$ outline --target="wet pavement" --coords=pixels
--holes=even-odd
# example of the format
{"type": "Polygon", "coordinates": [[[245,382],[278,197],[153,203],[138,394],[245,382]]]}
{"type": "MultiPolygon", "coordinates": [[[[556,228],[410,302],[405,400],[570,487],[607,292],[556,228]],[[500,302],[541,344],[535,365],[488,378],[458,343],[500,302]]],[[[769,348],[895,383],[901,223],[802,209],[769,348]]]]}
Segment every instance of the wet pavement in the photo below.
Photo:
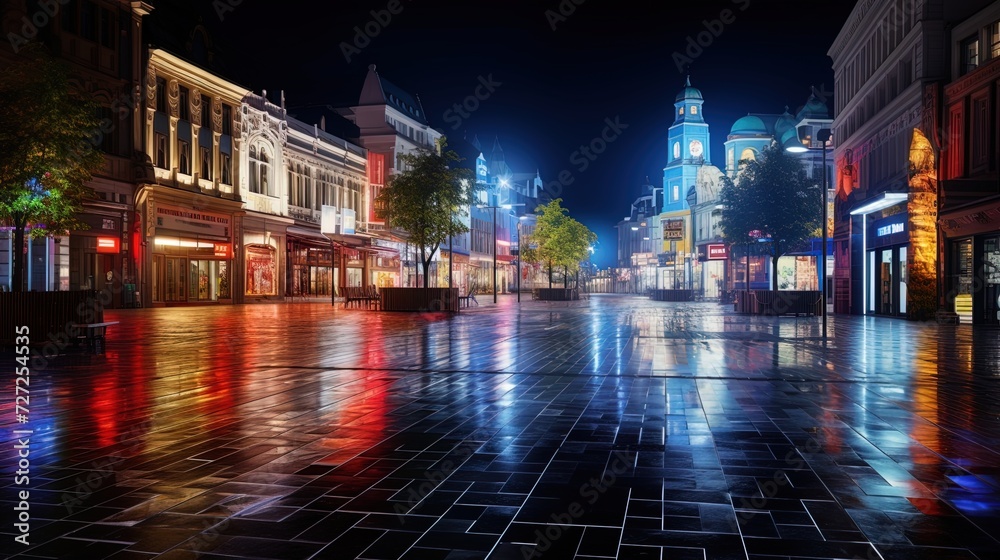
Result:
{"type": "Polygon", "coordinates": [[[3,434],[0,554],[17,558],[228,558],[503,559],[550,558],[759,559],[838,558],[877,559],[993,559],[1000,552],[1000,330],[886,319],[830,316],[830,340],[824,347],[818,318],[739,317],[717,303],[666,303],[625,296],[593,296],[588,302],[546,303],[481,296],[482,306],[455,315],[390,313],[306,303],[106,311],[105,320],[114,320],[103,356],[41,348],[49,357],[31,362],[29,422],[15,421],[14,354],[0,354],[5,365],[3,434]],[[18,480],[18,439],[30,429],[30,480],[18,480]],[[15,541],[20,492],[28,491],[28,546],[15,541]]]}

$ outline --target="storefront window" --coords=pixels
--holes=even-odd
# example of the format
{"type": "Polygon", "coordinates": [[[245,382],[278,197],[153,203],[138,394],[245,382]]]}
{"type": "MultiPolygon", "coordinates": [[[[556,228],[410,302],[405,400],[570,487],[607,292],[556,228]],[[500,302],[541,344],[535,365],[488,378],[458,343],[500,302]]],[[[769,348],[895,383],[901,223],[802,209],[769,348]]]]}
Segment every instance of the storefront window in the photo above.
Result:
{"type": "Polygon", "coordinates": [[[226,277],[227,266],[225,261],[209,260],[197,260],[191,259],[189,263],[188,294],[188,301],[217,301],[222,297],[228,297],[228,288],[226,289],[227,295],[222,295],[222,285],[228,283],[221,280],[226,277]]]}
{"type": "Polygon", "coordinates": [[[246,285],[246,295],[276,295],[276,269],[275,248],[268,246],[252,245],[246,247],[246,268],[247,272],[246,285]]]}

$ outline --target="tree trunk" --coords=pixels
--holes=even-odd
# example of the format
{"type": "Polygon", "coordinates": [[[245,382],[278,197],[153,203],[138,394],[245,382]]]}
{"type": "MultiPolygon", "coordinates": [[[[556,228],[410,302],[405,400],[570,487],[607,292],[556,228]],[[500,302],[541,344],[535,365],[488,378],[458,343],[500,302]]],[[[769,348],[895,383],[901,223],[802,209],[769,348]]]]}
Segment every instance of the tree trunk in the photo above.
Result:
{"type": "Polygon", "coordinates": [[[19,292],[24,291],[23,279],[24,275],[24,266],[25,256],[24,251],[25,233],[26,225],[16,224],[14,230],[14,240],[12,248],[12,281],[11,288],[13,292],[19,292]]]}
{"type": "Polygon", "coordinates": [[[564,266],[564,289],[568,289],[568,267],[564,266]]]}
{"type": "Polygon", "coordinates": [[[751,246],[748,242],[746,246],[745,277],[744,290],[749,291],[750,289],[750,246],[751,246]]]}
{"type": "Polygon", "coordinates": [[[553,280],[553,268],[552,263],[550,260],[548,263],[548,286],[550,290],[552,288],[553,280]]]}
{"type": "Polygon", "coordinates": [[[772,258],[771,268],[772,270],[771,281],[772,289],[776,291],[779,289],[778,272],[779,268],[778,263],[779,258],[781,255],[780,247],[775,243],[772,258]]]}

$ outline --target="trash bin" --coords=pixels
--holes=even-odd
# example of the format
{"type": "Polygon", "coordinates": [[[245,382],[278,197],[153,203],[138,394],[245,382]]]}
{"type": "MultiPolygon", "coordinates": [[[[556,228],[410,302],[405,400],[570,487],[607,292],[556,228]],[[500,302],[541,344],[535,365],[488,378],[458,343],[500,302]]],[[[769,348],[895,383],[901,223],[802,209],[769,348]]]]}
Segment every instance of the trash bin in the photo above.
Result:
{"type": "Polygon", "coordinates": [[[123,285],[123,308],[131,308],[138,307],[138,301],[136,289],[136,285],[133,283],[127,283],[123,285]]]}

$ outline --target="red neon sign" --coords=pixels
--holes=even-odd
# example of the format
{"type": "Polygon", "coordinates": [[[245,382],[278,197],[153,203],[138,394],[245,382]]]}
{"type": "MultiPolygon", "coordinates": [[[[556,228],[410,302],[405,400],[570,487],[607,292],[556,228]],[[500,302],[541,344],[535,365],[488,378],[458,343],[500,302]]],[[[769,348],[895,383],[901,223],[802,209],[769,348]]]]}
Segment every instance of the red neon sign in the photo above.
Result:
{"type": "Polygon", "coordinates": [[[106,237],[97,237],[97,253],[110,254],[118,254],[120,251],[120,241],[118,238],[106,237]]]}
{"type": "Polygon", "coordinates": [[[223,258],[228,259],[232,257],[232,247],[230,243],[213,243],[214,251],[214,256],[223,258]]]}

